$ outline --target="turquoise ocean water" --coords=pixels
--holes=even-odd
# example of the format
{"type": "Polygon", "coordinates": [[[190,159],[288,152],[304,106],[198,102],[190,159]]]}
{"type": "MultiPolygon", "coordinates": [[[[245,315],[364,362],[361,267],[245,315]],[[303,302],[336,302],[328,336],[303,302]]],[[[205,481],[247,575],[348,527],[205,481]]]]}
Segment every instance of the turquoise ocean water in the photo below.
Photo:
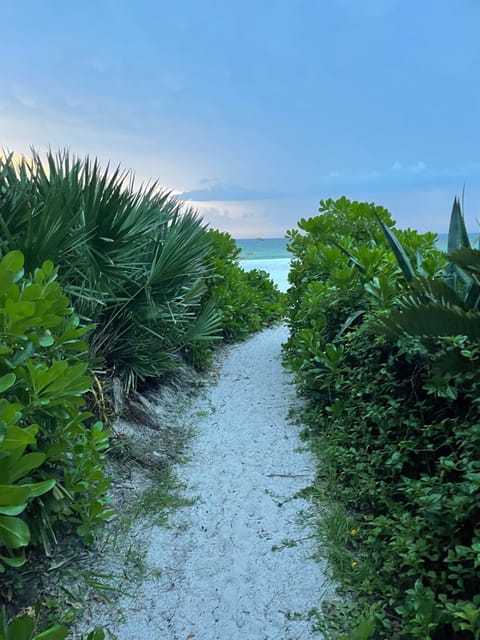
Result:
{"type": "MultiPolygon", "coordinates": [[[[447,233],[437,233],[437,244],[438,248],[442,251],[447,251],[447,247],[448,235],[447,233]]],[[[474,234],[469,234],[469,237],[472,248],[476,249],[480,249],[480,238],[478,233],[474,234]]]]}
{"type": "Polygon", "coordinates": [[[289,285],[288,280],[288,275],[290,263],[290,255],[286,249],[287,241],[285,238],[268,238],[262,239],[236,239],[237,244],[242,251],[239,257],[241,265],[245,270],[258,269],[266,271],[270,274],[272,278],[282,291],[286,291],[289,285]]]}
{"type": "MultiPolygon", "coordinates": [[[[287,240],[284,238],[259,238],[257,239],[237,239],[236,241],[241,250],[240,260],[244,261],[253,260],[282,259],[292,257],[287,250],[287,240]]],[[[446,251],[448,235],[447,233],[437,233],[437,245],[440,250],[446,251]]],[[[480,248],[479,233],[470,235],[470,241],[473,248],[480,248]]]]}
{"type": "MultiPolygon", "coordinates": [[[[236,239],[237,244],[242,251],[239,257],[242,267],[247,270],[257,268],[268,272],[282,291],[286,291],[289,285],[288,280],[288,274],[291,256],[287,249],[287,240],[284,238],[259,238],[255,239],[236,239]]],[[[446,252],[448,234],[439,232],[437,242],[438,249],[446,252]]],[[[479,248],[479,234],[470,234],[470,240],[473,248],[479,248]]]]}
{"type": "Polygon", "coordinates": [[[287,240],[284,238],[259,238],[255,239],[237,239],[236,241],[241,251],[240,260],[262,259],[274,259],[289,258],[290,256],[286,248],[287,246],[287,240]]]}

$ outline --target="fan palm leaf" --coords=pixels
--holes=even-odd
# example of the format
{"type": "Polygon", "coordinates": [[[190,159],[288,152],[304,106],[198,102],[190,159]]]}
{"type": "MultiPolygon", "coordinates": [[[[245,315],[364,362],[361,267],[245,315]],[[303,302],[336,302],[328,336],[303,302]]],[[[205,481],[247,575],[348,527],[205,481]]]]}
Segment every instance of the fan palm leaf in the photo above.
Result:
{"type": "Polygon", "coordinates": [[[204,302],[212,245],[202,220],[191,210],[184,210],[168,191],[160,189],[156,183],[135,190],[132,175],[119,169],[102,169],[97,160],[79,159],[66,152],[48,153],[45,162],[33,151],[32,158],[15,165],[11,155],[0,160],[0,239],[3,250],[19,248],[25,254],[27,270],[33,270],[46,258],[53,259],[59,267],[59,278],[82,318],[97,325],[89,335],[91,355],[101,358],[130,385],[162,373],[175,366],[178,352],[193,341],[213,339],[218,329],[218,321],[214,311],[204,302]]]}
{"type": "Polygon", "coordinates": [[[402,309],[392,311],[377,327],[381,328],[382,332],[392,338],[396,338],[406,335],[421,337],[465,336],[474,340],[480,340],[480,316],[476,313],[468,311],[456,306],[445,306],[440,303],[431,302],[426,304],[418,305],[413,302],[409,304],[405,303],[402,309]]]}

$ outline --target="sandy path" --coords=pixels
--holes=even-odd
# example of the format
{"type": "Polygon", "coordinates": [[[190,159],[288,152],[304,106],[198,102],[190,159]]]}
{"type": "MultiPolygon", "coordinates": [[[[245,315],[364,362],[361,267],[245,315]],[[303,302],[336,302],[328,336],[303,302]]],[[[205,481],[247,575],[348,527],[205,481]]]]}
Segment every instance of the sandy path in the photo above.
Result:
{"type": "Polygon", "coordinates": [[[298,428],[288,423],[287,412],[296,395],[290,378],[281,368],[280,349],[287,336],[285,328],[277,326],[223,352],[218,381],[208,388],[206,396],[195,401],[189,411],[197,422],[198,432],[192,442],[191,461],[179,468],[180,479],[189,484],[192,495],[200,497],[194,505],[180,509],[171,516],[171,529],[152,528],[148,534],[148,565],[162,571],[161,578],[147,580],[140,586],[135,598],[122,603],[127,621],[109,626],[120,639],[169,640],[306,640],[319,637],[311,632],[309,622],[287,619],[287,612],[305,612],[319,603],[326,584],[321,565],[308,558],[315,545],[305,526],[296,523],[298,512],[307,505],[301,500],[287,500],[307,485],[314,472],[308,453],[299,452],[298,428]],[[281,545],[287,539],[299,540],[297,547],[281,545]],[[271,549],[276,545],[283,546],[278,552],[271,549]],[[198,412],[204,412],[198,425],[198,412]]]}

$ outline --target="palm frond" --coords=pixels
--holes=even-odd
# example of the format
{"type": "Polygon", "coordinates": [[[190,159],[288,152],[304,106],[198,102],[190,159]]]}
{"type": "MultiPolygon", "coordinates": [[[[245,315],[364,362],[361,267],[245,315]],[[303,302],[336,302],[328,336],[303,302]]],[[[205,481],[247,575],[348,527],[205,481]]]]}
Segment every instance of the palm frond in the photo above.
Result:
{"type": "Polygon", "coordinates": [[[221,340],[222,323],[222,319],[213,302],[209,302],[195,320],[189,327],[185,335],[185,341],[187,344],[201,341],[221,340]]]}
{"type": "Polygon", "coordinates": [[[211,270],[212,241],[202,220],[193,210],[184,210],[183,205],[155,183],[135,188],[132,174],[117,168],[102,168],[97,159],[80,159],[65,151],[47,154],[44,160],[33,149],[31,159],[15,164],[11,153],[0,160],[0,242],[3,251],[19,249],[24,253],[26,270],[31,271],[48,258],[54,261],[59,269],[59,278],[81,318],[96,327],[88,334],[92,357],[103,360],[129,385],[163,373],[176,365],[176,354],[195,341],[216,339],[219,327],[218,316],[211,305],[204,304],[208,293],[207,280],[211,270]]]}
{"type": "Polygon", "coordinates": [[[455,306],[445,306],[440,303],[431,303],[420,305],[405,306],[400,310],[392,311],[387,318],[376,324],[376,328],[392,338],[397,338],[403,335],[433,337],[462,335],[475,340],[480,339],[480,318],[478,314],[455,306]]]}

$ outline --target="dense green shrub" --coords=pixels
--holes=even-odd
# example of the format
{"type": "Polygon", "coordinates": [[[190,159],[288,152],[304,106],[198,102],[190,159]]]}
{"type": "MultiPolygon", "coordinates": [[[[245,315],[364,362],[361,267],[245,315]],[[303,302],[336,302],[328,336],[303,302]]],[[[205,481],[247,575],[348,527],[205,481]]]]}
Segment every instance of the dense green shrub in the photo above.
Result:
{"type": "Polygon", "coordinates": [[[79,328],[79,320],[72,312],[68,299],[64,296],[52,263],[47,261],[29,277],[24,276],[24,258],[18,250],[5,254],[0,264],[0,564],[18,567],[26,561],[25,550],[29,545],[42,544],[48,550],[60,525],[74,525],[77,533],[87,542],[91,541],[95,528],[111,514],[104,496],[109,484],[103,473],[103,459],[108,440],[101,424],[91,420],[93,415],[82,409],[85,404],[83,396],[91,387],[91,381],[87,374],[86,345],[84,338],[87,328],[79,328]]]}
{"type": "MultiPolygon", "coordinates": [[[[478,458],[480,431],[478,360],[480,356],[478,342],[461,336],[428,337],[402,336],[387,337],[378,333],[379,324],[410,292],[397,263],[376,231],[365,238],[366,217],[374,223],[373,209],[356,204],[348,213],[348,201],[342,198],[340,207],[330,201],[326,220],[301,221],[306,235],[291,234],[291,247],[296,258],[291,279],[295,289],[290,292],[290,320],[293,331],[286,350],[290,362],[312,401],[309,411],[309,434],[321,454],[321,486],[343,506],[343,551],[338,548],[330,531],[331,557],[337,577],[355,597],[360,609],[378,623],[374,637],[404,639],[480,638],[480,464],[478,458]],[[344,235],[329,236],[321,230],[323,224],[334,229],[337,216],[344,235]],[[358,236],[355,216],[362,210],[358,236]]],[[[398,233],[413,265],[435,281],[446,261],[434,248],[432,234],[398,233]],[[424,259],[416,258],[419,249],[424,259]]],[[[381,210],[379,217],[392,224],[381,210]]]]}
{"type": "Polygon", "coordinates": [[[266,272],[256,270],[244,271],[238,261],[240,250],[237,246],[234,239],[227,233],[211,230],[209,235],[213,248],[210,264],[212,274],[209,283],[209,293],[221,315],[223,337],[230,341],[242,339],[265,326],[281,318],[284,310],[283,303],[283,297],[266,272]]]}
{"type": "Polygon", "coordinates": [[[126,173],[102,171],[97,161],[79,160],[65,153],[47,155],[45,164],[36,153],[30,161],[23,160],[17,168],[9,156],[0,160],[0,238],[4,251],[16,249],[24,253],[27,272],[39,266],[46,259],[52,260],[59,268],[59,279],[82,321],[94,325],[87,338],[91,360],[97,359],[111,375],[119,377],[128,391],[141,382],[156,378],[177,367],[185,355],[201,368],[208,363],[214,343],[221,337],[231,340],[242,338],[281,316],[281,295],[265,273],[244,273],[236,261],[239,251],[229,235],[209,230],[200,218],[155,184],[148,188],[135,189],[126,173]]]}
{"type": "MultiPolygon", "coordinates": [[[[437,630],[436,638],[451,638],[454,617],[448,610],[461,611],[463,601],[472,602],[480,587],[478,576],[480,532],[476,527],[480,516],[480,466],[477,453],[480,443],[477,398],[480,385],[467,378],[455,380],[455,399],[443,381],[435,380],[435,361],[429,362],[421,345],[409,339],[394,347],[382,339],[375,340],[367,326],[363,325],[338,342],[337,353],[341,352],[333,376],[330,371],[319,382],[332,402],[316,408],[312,428],[313,435],[321,440],[323,457],[327,464],[323,471],[331,493],[342,502],[350,516],[350,526],[357,531],[351,552],[356,571],[349,573],[347,582],[366,604],[379,600],[389,617],[383,620],[386,627],[385,637],[427,638],[426,629],[437,630]],[[419,581],[431,600],[431,607],[422,613],[412,609],[424,606],[411,595],[410,610],[402,599],[419,581]],[[393,635],[396,621],[402,631],[393,635]]],[[[437,358],[445,358],[457,348],[448,339],[438,344],[437,358]]],[[[479,349],[465,341],[458,348],[468,349],[475,360],[479,349]]]]}
{"type": "Polygon", "coordinates": [[[207,273],[206,265],[212,249],[205,226],[193,211],[187,210],[168,193],[154,185],[136,190],[128,175],[115,171],[102,171],[97,161],[81,160],[60,153],[47,155],[45,165],[35,153],[31,161],[23,160],[17,168],[10,156],[0,161],[0,237],[4,251],[18,249],[24,254],[27,272],[39,266],[48,258],[59,268],[59,279],[82,321],[96,325],[87,336],[91,359],[99,357],[110,373],[122,379],[128,391],[140,381],[158,377],[178,366],[179,354],[190,345],[214,338],[220,330],[219,318],[212,306],[204,304],[207,273]]]}
{"type": "MultiPolygon", "coordinates": [[[[324,347],[344,331],[360,323],[364,314],[371,310],[389,307],[394,299],[404,289],[404,277],[378,223],[378,218],[390,225],[394,223],[387,209],[366,203],[350,202],[345,197],[336,201],[330,200],[320,202],[320,215],[307,220],[300,220],[299,227],[303,233],[293,230],[289,232],[289,250],[293,255],[289,279],[291,286],[288,292],[288,321],[291,334],[286,346],[290,364],[297,373],[303,385],[313,390],[317,367],[323,368],[316,359],[324,359],[324,347]]],[[[413,263],[421,262],[423,271],[433,276],[444,266],[445,260],[434,247],[434,234],[421,235],[411,230],[399,232],[413,263]]]]}

